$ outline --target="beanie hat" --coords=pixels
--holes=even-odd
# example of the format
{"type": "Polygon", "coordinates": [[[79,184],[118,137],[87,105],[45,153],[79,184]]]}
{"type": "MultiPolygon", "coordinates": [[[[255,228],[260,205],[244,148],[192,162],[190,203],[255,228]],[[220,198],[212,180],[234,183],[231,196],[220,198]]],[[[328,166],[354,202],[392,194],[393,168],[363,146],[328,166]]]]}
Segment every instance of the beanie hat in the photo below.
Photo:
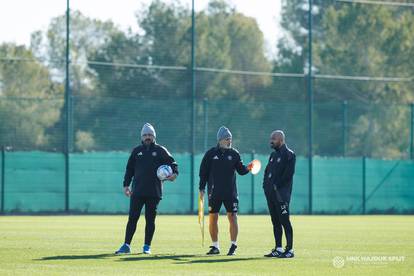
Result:
{"type": "Polygon", "coordinates": [[[230,131],[227,127],[223,126],[221,126],[218,131],[217,134],[217,139],[218,141],[229,138],[232,138],[232,135],[230,131]]]}
{"type": "Polygon", "coordinates": [[[147,123],[146,122],[142,128],[141,133],[141,137],[146,134],[150,134],[154,136],[154,138],[156,137],[156,133],[154,128],[151,124],[147,123]]]}

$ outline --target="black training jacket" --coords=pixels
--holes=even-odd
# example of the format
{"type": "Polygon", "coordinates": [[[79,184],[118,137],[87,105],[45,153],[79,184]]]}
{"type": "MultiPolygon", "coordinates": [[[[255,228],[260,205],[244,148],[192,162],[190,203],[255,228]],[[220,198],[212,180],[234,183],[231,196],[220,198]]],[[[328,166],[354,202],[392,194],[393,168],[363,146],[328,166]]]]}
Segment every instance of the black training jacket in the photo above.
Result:
{"type": "Polygon", "coordinates": [[[125,187],[130,185],[132,178],[133,180],[133,194],[139,197],[162,198],[162,183],[158,178],[156,173],[159,166],[164,165],[170,165],[174,173],[178,174],[178,167],[174,159],[165,147],[154,143],[150,144],[152,145],[146,146],[143,144],[134,148],[128,160],[128,161],[124,178],[123,185],[125,187]]]}
{"type": "Polygon", "coordinates": [[[295,153],[284,144],[278,149],[271,153],[268,163],[265,169],[263,183],[263,187],[267,198],[276,199],[280,202],[290,202],[290,200],[292,189],[293,177],[295,170],[295,166],[296,158],[295,153]]]}
{"type": "Polygon", "coordinates": [[[222,149],[216,146],[206,152],[201,162],[199,176],[200,178],[199,189],[204,191],[206,185],[208,182],[208,194],[211,199],[225,200],[238,199],[235,170],[241,175],[245,175],[249,172],[242,162],[239,152],[233,148],[229,149],[222,149]]]}

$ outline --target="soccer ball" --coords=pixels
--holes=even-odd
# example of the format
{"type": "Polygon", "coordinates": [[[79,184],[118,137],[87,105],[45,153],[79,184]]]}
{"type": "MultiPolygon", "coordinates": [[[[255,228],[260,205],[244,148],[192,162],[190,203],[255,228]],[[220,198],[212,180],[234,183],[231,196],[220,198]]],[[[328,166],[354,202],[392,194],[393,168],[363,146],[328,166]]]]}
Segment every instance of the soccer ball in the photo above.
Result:
{"type": "Polygon", "coordinates": [[[157,177],[162,181],[164,180],[173,174],[172,168],[168,165],[161,165],[157,170],[157,177]]]}

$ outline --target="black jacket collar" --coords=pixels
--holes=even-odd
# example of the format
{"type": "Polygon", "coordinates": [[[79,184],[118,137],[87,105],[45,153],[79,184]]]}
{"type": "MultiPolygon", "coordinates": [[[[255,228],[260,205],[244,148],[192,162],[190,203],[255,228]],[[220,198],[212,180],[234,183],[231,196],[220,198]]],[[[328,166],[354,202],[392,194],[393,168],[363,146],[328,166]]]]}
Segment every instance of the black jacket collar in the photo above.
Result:
{"type": "Polygon", "coordinates": [[[154,142],[153,142],[148,146],[145,145],[143,141],[141,141],[142,146],[146,149],[153,149],[155,147],[156,143],[154,142]]]}
{"type": "Polygon", "coordinates": [[[232,148],[226,149],[228,148],[222,148],[218,145],[220,144],[217,144],[216,149],[216,151],[220,152],[224,152],[223,153],[228,151],[232,148]]]}
{"type": "Polygon", "coordinates": [[[286,144],[283,144],[283,145],[276,149],[273,149],[277,152],[286,150],[286,146],[287,148],[286,144]]]}

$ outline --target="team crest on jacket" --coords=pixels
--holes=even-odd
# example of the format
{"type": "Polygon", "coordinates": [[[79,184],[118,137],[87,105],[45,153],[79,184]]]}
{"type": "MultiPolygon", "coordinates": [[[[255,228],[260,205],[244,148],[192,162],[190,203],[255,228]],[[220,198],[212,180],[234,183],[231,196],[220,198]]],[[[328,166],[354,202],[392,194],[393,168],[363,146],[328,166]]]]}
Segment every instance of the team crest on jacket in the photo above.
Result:
{"type": "Polygon", "coordinates": [[[136,155],[138,156],[142,156],[143,154],[144,153],[140,152],[136,155]]]}
{"type": "Polygon", "coordinates": [[[270,162],[273,162],[273,158],[272,159],[271,157],[270,162]]]}
{"type": "Polygon", "coordinates": [[[153,151],[155,152],[152,152],[152,156],[155,156],[153,157],[157,156],[157,152],[153,151]]]}
{"type": "Polygon", "coordinates": [[[229,162],[230,161],[232,160],[232,156],[230,154],[228,157],[229,162]]]}

